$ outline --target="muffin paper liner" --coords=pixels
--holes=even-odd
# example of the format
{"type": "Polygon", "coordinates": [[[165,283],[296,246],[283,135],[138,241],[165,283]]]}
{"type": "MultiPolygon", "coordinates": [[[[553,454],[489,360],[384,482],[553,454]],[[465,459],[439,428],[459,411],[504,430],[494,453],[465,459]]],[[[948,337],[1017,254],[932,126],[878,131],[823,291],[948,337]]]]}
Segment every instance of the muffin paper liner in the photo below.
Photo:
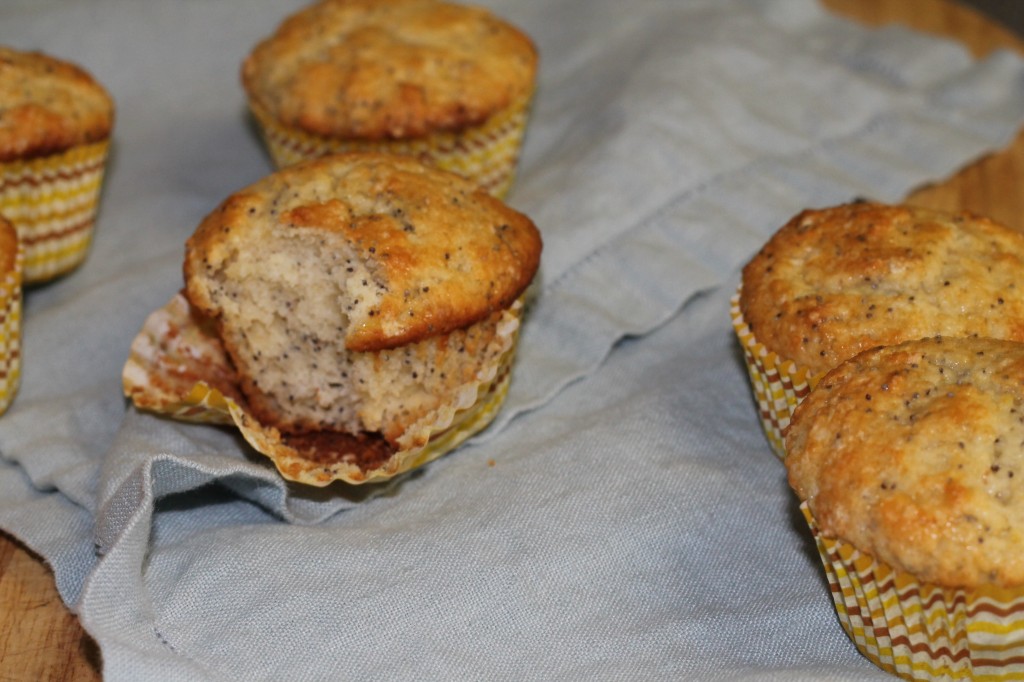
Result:
{"type": "Polygon", "coordinates": [[[500,198],[505,196],[512,185],[527,121],[532,92],[498,112],[479,125],[456,132],[440,132],[417,138],[368,140],[322,137],[283,125],[258,104],[250,100],[250,107],[260,127],[274,163],[280,168],[308,159],[347,151],[375,151],[416,157],[439,168],[459,174],[476,182],[493,195],[500,198]]]}
{"type": "Polygon", "coordinates": [[[739,304],[741,289],[731,298],[730,313],[733,328],[740,344],[751,381],[759,417],[766,435],[774,452],[781,458],[785,458],[785,451],[783,434],[798,404],[810,391],[820,377],[811,375],[807,369],[798,367],[796,363],[781,358],[757,341],[742,315],[739,304]]]}
{"type": "Polygon", "coordinates": [[[210,322],[199,316],[181,292],[149,316],[132,344],[122,375],[124,390],[137,407],[186,421],[236,426],[249,444],[272,460],[284,478],[313,486],[324,486],[336,480],[357,484],[386,480],[440,457],[488,425],[497,414],[507,393],[522,307],[519,301],[505,311],[498,327],[499,359],[480,370],[474,380],[461,386],[453,403],[444,405],[409,428],[401,441],[414,444],[361,467],[358,452],[346,449],[345,441],[307,439],[304,444],[261,422],[250,412],[237,386],[233,368],[210,322]]]}
{"type": "Polygon", "coordinates": [[[65,152],[41,157],[0,163],[0,214],[15,226],[24,247],[23,281],[27,284],[43,282],[65,273],[80,264],[85,258],[91,241],[108,150],[109,140],[97,143],[77,146],[65,152]]]}
{"type": "Polygon", "coordinates": [[[21,368],[22,276],[24,249],[19,241],[13,269],[2,274],[0,281],[0,414],[4,413],[12,402],[20,384],[21,368]]]}
{"type": "Polygon", "coordinates": [[[947,588],[918,581],[914,577],[875,560],[843,541],[827,538],[822,535],[807,505],[803,502],[801,509],[811,529],[823,562],[840,623],[855,645],[867,658],[884,670],[909,680],[1024,680],[1024,588],[987,587],[975,589],[947,588]]]}

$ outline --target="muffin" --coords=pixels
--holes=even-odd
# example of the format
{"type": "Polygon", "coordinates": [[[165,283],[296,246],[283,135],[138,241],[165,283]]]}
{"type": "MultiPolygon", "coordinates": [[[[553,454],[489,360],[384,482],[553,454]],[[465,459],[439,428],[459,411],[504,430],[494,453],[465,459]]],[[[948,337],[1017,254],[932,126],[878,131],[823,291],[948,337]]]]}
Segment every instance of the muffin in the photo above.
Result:
{"type": "Polygon", "coordinates": [[[38,52],[23,52],[0,46],[0,213],[16,227],[24,250],[24,282],[31,283],[45,282],[74,268],[84,260],[91,242],[114,117],[114,105],[107,91],[89,74],[75,65],[38,52]]]}
{"type": "Polygon", "coordinates": [[[6,411],[14,397],[20,383],[21,353],[21,275],[23,256],[14,226],[0,217],[0,415],[6,411]]]}
{"type": "Polygon", "coordinates": [[[250,106],[276,164],[281,167],[302,159],[345,151],[377,151],[410,155],[470,178],[499,198],[511,187],[535,83],[538,56],[529,37],[484,9],[431,0],[321,0],[286,19],[273,35],[260,42],[242,63],[242,80],[250,106]]]}
{"type": "Polygon", "coordinates": [[[145,325],[124,373],[126,391],[140,407],[207,419],[196,404],[211,405],[237,424],[257,449],[273,458],[286,478],[321,485],[337,479],[355,483],[387,478],[439,456],[490,421],[505,394],[522,306],[520,300],[539,266],[541,237],[531,221],[466,179],[407,157],[374,153],[348,153],[299,163],[277,172],[229,197],[201,223],[186,245],[184,299],[174,301],[145,325]],[[192,394],[197,379],[220,393],[211,398],[206,388],[192,394]]]}
{"type": "Polygon", "coordinates": [[[1024,234],[979,216],[964,213],[952,214],[920,208],[861,202],[801,212],[777,232],[743,269],[741,286],[732,306],[733,325],[743,349],[763,426],[776,453],[783,457],[782,435],[794,408],[826,371],[866,348],[933,336],[982,336],[1024,341],[1024,287],[1017,284],[1024,269],[1024,234]]]}
{"type": "Polygon", "coordinates": [[[1024,402],[1024,343],[975,337],[953,338],[936,337],[865,351],[827,373],[796,410],[786,435],[788,477],[815,535],[842,624],[860,650],[882,668],[908,679],[1019,679],[1024,648],[1024,402]]]}

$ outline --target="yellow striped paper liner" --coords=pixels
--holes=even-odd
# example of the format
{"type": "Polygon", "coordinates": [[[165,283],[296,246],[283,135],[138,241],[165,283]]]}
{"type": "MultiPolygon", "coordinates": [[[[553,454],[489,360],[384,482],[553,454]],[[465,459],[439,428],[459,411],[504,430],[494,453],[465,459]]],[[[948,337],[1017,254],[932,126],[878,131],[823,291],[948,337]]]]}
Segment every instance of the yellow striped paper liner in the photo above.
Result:
{"type": "Polygon", "coordinates": [[[47,281],[71,270],[84,260],[91,242],[109,144],[109,140],[96,143],[77,146],[61,153],[24,160],[18,160],[0,163],[0,213],[15,226],[25,250],[23,281],[28,284],[47,281]]]}
{"type": "MultiPolygon", "coordinates": [[[[24,250],[20,242],[16,242],[17,248],[13,269],[4,273],[0,279],[0,415],[7,411],[19,387],[21,374],[22,285],[21,277],[24,250]]],[[[0,226],[6,226],[1,219],[0,226]]]]}
{"type": "Polygon", "coordinates": [[[263,424],[240,403],[200,379],[183,387],[174,373],[192,370],[189,365],[198,359],[200,367],[226,361],[218,341],[208,338],[190,322],[190,307],[180,292],[162,308],[151,314],[133,343],[122,374],[125,394],[139,407],[183,421],[235,425],[250,445],[271,459],[284,478],[313,486],[324,486],[336,480],[357,484],[381,481],[413,469],[444,455],[487,426],[497,414],[507,395],[523,303],[518,301],[505,311],[498,325],[499,354],[494,364],[479,369],[476,379],[463,386],[453,404],[440,407],[435,413],[410,427],[403,440],[413,444],[394,454],[377,468],[366,471],[342,458],[327,462],[309,459],[288,444],[286,438],[273,427],[263,424]]]}
{"type": "Polygon", "coordinates": [[[354,151],[375,151],[416,157],[422,161],[471,179],[496,197],[503,198],[511,188],[525,131],[532,91],[503,110],[498,112],[479,125],[456,132],[443,131],[416,138],[371,140],[323,137],[281,124],[265,109],[254,101],[250,101],[250,107],[262,133],[275,165],[280,168],[305,160],[330,154],[354,151]]]}
{"type": "Polygon", "coordinates": [[[730,301],[730,314],[733,328],[743,352],[745,362],[752,385],[759,418],[767,438],[775,454],[781,458],[785,458],[784,432],[797,406],[816,384],[821,375],[813,376],[807,369],[799,367],[796,363],[779,357],[777,353],[770,351],[758,341],[744,319],[739,304],[742,286],[730,301]]]}
{"type": "Polygon", "coordinates": [[[989,587],[974,589],[948,588],[920,582],[912,576],[873,559],[843,541],[824,537],[807,505],[802,503],[801,510],[810,527],[821,556],[840,623],[859,651],[882,669],[907,680],[1024,680],[1024,588],[989,587]]]}

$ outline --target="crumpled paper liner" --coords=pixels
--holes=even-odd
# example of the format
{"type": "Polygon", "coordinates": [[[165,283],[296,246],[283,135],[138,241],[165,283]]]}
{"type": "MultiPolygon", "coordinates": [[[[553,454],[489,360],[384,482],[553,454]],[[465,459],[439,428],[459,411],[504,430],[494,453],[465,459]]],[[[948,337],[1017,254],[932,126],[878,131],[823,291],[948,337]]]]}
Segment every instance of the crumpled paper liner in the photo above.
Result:
{"type": "Polygon", "coordinates": [[[61,153],[34,158],[0,163],[0,214],[15,226],[24,247],[23,283],[30,284],[44,282],[70,271],[85,259],[92,237],[109,145],[108,140],[86,145],[79,145],[61,153]]]}
{"type": "Polygon", "coordinates": [[[22,274],[24,250],[19,241],[13,269],[0,275],[0,414],[5,413],[12,402],[20,384],[21,370],[22,281],[22,274]]]}
{"type": "Polygon", "coordinates": [[[768,440],[775,454],[781,459],[785,459],[784,430],[788,425],[797,406],[808,394],[823,374],[814,376],[805,368],[800,367],[794,362],[782,358],[759,343],[742,316],[739,304],[740,294],[740,290],[731,298],[730,313],[733,328],[742,349],[750,378],[760,420],[768,440]]]}
{"type": "Polygon", "coordinates": [[[322,137],[283,125],[258,104],[250,100],[250,107],[260,128],[274,163],[281,168],[303,160],[346,151],[374,151],[412,156],[442,169],[456,173],[477,183],[494,196],[503,198],[511,188],[525,131],[532,92],[478,125],[456,132],[440,132],[412,139],[364,140],[322,137]]]}
{"type": "Polygon", "coordinates": [[[260,423],[249,410],[237,386],[233,368],[210,322],[198,315],[181,292],[148,317],[132,346],[122,376],[124,391],[140,409],[156,412],[176,419],[204,423],[234,425],[255,449],[270,458],[285,479],[320,487],[337,480],[358,484],[386,480],[440,457],[492,422],[507,394],[522,305],[518,301],[505,312],[499,326],[501,357],[492,365],[480,369],[475,380],[461,387],[453,404],[443,406],[410,428],[415,435],[406,442],[422,443],[394,453],[381,439],[367,435],[353,436],[324,432],[299,436],[280,433],[277,429],[260,423]]]}
{"type": "Polygon", "coordinates": [[[917,581],[914,577],[877,561],[843,541],[827,538],[821,534],[807,505],[803,503],[800,508],[812,531],[825,568],[833,599],[842,626],[861,653],[882,669],[908,680],[1024,680],[1024,588],[951,589],[917,581]]]}

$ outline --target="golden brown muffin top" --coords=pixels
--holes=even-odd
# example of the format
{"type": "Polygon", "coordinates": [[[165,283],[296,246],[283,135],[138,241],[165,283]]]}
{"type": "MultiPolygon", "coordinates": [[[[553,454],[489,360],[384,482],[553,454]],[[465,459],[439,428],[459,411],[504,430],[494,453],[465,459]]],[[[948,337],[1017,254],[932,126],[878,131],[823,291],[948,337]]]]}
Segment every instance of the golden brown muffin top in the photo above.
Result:
{"type": "Polygon", "coordinates": [[[970,213],[953,214],[902,206],[891,206],[865,202],[802,212],[779,230],[743,269],[740,309],[759,343],[817,375],[867,348],[932,336],[984,336],[1024,341],[1024,234],[970,213]]]}
{"type": "MultiPolygon", "coordinates": [[[[469,325],[511,305],[525,290],[539,266],[542,239],[532,221],[458,175],[429,167],[412,158],[372,153],[352,153],[325,157],[287,167],[232,195],[204,220],[187,243],[185,267],[186,291],[193,304],[216,316],[207,287],[238,250],[257,249],[276,231],[322,231],[342,236],[349,250],[373,275],[373,285],[383,292],[377,305],[350,313],[344,345],[352,351],[381,350],[443,334],[469,325]]],[[[331,254],[324,255],[324,263],[331,263],[331,254]]]]}
{"type": "Polygon", "coordinates": [[[0,45],[0,161],[30,158],[64,151],[76,145],[97,142],[109,137],[113,125],[114,107],[112,99],[104,88],[80,67],[38,52],[22,52],[0,45]]]}
{"type": "Polygon", "coordinates": [[[522,32],[483,9],[430,0],[322,0],[286,19],[272,36],[258,44],[242,65],[242,80],[249,97],[281,123],[326,137],[375,139],[417,137],[439,131],[458,130],[478,124],[532,91],[538,59],[534,45],[522,32]]]}
{"type": "Polygon", "coordinates": [[[0,217],[0,276],[5,276],[14,270],[16,262],[16,258],[18,247],[18,237],[15,228],[6,220],[0,217]]]}
{"type": "Polygon", "coordinates": [[[829,372],[798,407],[786,435],[788,479],[801,500],[806,500],[824,536],[842,539],[887,564],[917,576],[920,580],[949,587],[1024,586],[1024,405],[1024,344],[990,339],[937,337],[866,351],[829,372]]]}

